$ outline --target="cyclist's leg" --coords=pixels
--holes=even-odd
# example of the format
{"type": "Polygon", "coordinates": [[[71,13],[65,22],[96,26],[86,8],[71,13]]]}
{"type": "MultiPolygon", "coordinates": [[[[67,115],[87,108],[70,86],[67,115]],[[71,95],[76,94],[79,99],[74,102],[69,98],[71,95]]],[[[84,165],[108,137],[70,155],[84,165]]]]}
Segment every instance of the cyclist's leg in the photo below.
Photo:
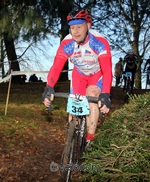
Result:
{"type": "MultiPolygon", "coordinates": [[[[97,125],[99,118],[99,111],[98,104],[96,103],[89,103],[90,109],[90,115],[89,115],[86,117],[87,121],[87,140],[92,140],[94,139],[94,135],[97,127],[97,125]]],[[[86,91],[86,95],[91,96],[98,97],[100,94],[100,88],[98,86],[94,85],[90,85],[87,89],[86,91]]]]}
{"type": "MultiPolygon", "coordinates": [[[[100,95],[100,91],[102,86],[102,82],[100,78],[101,77],[101,73],[99,72],[94,75],[90,76],[86,76],[79,74],[75,68],[72,73],[72,78],[73,78],[71,82],[71,93],[79,94],[83,95],[92,96],[98,97],[100,95]]],[[[87,125],[88,133],[94,136],[95,131],[97,126],[97,124],[99,117],[99,111],[98,104],[92,103],[90,103],[90,114],[91,115],[87,116],[87,125]]]]}
{"type": "MultiPolygon", "coordinates": [[[[99,118],[99,111],[100,113],[98,106],[98,104],[96,103],[91,103],[93,102],[89,103],[90,107],[90,114],[91,115],[87,116],[87,140],[91,140],[94,139],[94,135],[97,127],[97,125],[99,118]]],[[[88,82],[88,86],[86,90],[86,95],[88,96],[99,97],[100,93],[101,93],[102,85],[102,81],[100,73],[98,73],[92,76],[91,77],[88,82]]]]}
{"type": "Polygon", "coordinates": [[[124,84],[123,89],[126,90],[127,81],[127,77],[125,76],[123,77],[124,81],[124,84]]]}
{"type": "Polygon", "coordinates": [[[119,76],[116,76],[116,88],[118,86],[119,82],[119,76]]]}

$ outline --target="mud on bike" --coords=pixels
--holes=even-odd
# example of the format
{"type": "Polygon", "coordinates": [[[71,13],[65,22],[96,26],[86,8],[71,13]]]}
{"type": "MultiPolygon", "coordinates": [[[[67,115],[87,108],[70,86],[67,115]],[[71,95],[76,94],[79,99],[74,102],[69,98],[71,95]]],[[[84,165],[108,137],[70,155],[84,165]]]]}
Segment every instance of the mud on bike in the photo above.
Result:
{"type": "Polygon", "coordinates": [[[81,159],[82,156],[85,151],[86,141],[86,115],[88,115],[90,111],[89,106],[89,102],[99,103],[98,102],[98,97],[84,96],[59,92],[57,92],[56,94],[55,92],[55,97],[59,97],[68,98],[67,109],[68,114],[69,112],[69,119],[67,133],[66,140],[63,152],[62,151],[60,170],[61,175],[63,179],[67,182],[71,181],[72,173],[73,172],[80,172],[85,170],[84,166],[80,163],[81,159]]]}

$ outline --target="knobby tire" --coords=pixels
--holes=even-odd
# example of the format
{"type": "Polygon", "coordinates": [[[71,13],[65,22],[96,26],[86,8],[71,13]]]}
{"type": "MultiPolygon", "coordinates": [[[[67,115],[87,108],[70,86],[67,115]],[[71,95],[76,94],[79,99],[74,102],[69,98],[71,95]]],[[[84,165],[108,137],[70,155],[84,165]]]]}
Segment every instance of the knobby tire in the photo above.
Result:
{"type": "Polygon", "coordinates": [[[75,126],[75,122],[73,121],[72,120],[69,124],[69,126],[66,142],[64,150],[62,156],[61,160],[62,170],[61,172],[62,174],[64,180],[65,178],[66,182],[69,182],[71,179],[71,168],[69,168],[69,166],[71,167],[73,162],[71,161],[73,161],[74,149],[74,142],[75,144],[74,136],[75,126]]]}

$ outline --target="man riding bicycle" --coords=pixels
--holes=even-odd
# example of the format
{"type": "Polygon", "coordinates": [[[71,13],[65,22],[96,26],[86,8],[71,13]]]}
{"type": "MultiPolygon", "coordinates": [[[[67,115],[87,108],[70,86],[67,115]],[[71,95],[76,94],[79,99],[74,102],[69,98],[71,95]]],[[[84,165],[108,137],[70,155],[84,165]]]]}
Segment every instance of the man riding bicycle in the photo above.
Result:
{"type": "Polygon", "coordinates": [[[70,33],[62,40],[55,56],[54,63],[50,69],[47,78],[47,86],[43,94],[43,102],[46,107],[50,105],[54,98],[54,87],[57,82],[61,72],[65,64],[68,59],[74,64],[74,69],[73,67],[70,89],[70,93],[83,95],[90,96],[99,97],[99,104],[89,103],[90,109],[90,113],[87,117],[87,127],[88,133],[86,138],[87,142],[93,140],[99,118],[100,111],[105,114],[109,112],[110,108],[110,93],[112,82],[112,58],[109,44],[107,40],[99,33],[91,29],[92,20],[90,14],[85,10],[73,10],[67,17],[67,21],[70,28],[70,33]],[[47,94],[51,94],[50,100],[46,98],[47,94]]]}
{"type": "MultiPolygon", "coordinates": [[[[133,90],[135,76],[138,66],[137,67],[138,63],[138,59],[137,57],[132,50],[130,50],[126,53],[128,54],[124,57],[124,60],[123,65],[125,65],[125,69],[124,73],[129,72],[133,73],[132,74],[131,83],[131,90],[133,90]]],[[[124,77],[124,90],[126,87],[127,78],[125,77],[124,77]]]]}

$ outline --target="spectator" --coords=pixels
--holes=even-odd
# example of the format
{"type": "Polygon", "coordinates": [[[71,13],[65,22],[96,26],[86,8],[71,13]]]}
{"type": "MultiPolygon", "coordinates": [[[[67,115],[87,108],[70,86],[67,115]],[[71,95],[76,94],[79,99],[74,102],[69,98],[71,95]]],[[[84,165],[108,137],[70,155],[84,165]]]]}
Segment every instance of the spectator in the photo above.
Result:
{"type": "Polygon", "coordinates": [[[24,73],[22,76],[21,74],[21,83],[25,83],[26,79],[27,81],[27,77],[24,73]]]}
{"type": "Polygon", "coordinates": [[[121,77],[122,77],[123,67],[123,59],[120,57],[118,62],[116,63],[115,67],[115,71],[114,75],[116,78],[116,85],[115,86],[117,87],[119,85],[121,77]]]}
{"type": "Polygon", "coordinates": [[[36,74],[34,74],[30,76],[29,81],[30,82],[37,82],[38,80],[38,76],[37,78],[36,74]]]}
{"type": "Polygon", "coordinates": [[[43,82],[43,80],[41,78],[40,76],[38,82],[43,82]]]}

